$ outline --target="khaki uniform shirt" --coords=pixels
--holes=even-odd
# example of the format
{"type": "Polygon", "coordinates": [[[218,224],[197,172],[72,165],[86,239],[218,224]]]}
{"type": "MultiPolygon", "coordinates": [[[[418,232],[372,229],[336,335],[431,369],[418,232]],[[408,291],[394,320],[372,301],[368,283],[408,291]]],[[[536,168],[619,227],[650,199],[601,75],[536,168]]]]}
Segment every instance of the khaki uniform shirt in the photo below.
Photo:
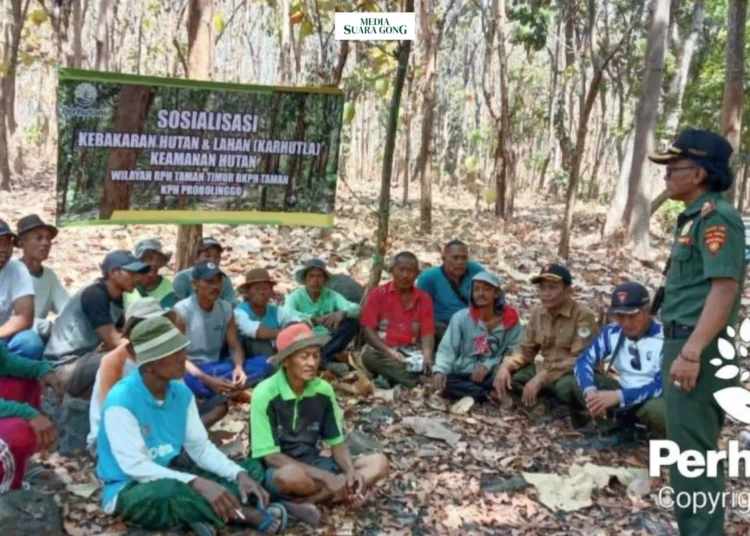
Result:
{"type": "Polygon", "coordinates": [[[597,335],[598,329],[594,312],[586,306],[571,298],[554,316],[544,307],[540,305],[533,309],[525,331],[523,339],[512,355],[505,359],[502,366],[514,371],[534,362],[536,355],[541,353],[543,360],[536,374],[543,374],[543,384],[549,384],[568,373],[572,373],[577,357],[597,335]]]}

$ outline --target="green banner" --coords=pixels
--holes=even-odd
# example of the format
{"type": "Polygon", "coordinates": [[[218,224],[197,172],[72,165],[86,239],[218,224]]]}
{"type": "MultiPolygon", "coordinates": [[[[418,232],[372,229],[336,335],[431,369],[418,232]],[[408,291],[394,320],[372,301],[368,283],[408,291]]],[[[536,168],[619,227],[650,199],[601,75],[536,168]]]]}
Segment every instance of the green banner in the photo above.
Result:
{"type": "Polygon", "coordinates": [[[332,226],[344,98],[339,89],[256,86],[149,77],[60,68],[58,92],[59,155],[57,189],[57,222],[58,226],[136,223],[255,223],[316,226],[332,226]]]}

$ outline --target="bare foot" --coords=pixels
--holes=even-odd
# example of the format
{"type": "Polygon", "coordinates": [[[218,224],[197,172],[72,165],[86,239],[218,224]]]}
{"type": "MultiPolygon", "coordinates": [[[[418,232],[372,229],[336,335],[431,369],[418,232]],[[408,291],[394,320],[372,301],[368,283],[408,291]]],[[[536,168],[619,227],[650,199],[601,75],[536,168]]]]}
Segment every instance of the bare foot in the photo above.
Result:
{"type": "Polygon", "coordinates": [[[370,491],[366,491],[362,493],[359,493],[350,498],[348,502],[351,507],[355,509],[359,509],[368,501],[371,495],[370,491]]]}
{"type": "Polygon", "coordinates": [[[319,510],[313,504],[303,503],[298,503],[285,501],[281,503],[287,508],[287,510],[290,516],[313,527],[318,527],[321,522],[321,515],[319,510]]]}

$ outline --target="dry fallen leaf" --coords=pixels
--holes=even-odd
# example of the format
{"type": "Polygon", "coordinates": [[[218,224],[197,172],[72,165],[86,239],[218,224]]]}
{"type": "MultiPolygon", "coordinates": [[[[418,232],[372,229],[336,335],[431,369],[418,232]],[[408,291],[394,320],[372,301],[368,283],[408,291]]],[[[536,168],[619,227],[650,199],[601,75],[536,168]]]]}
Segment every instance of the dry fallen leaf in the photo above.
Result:
{"type": "Polygon", "coordinates": [[[89,483],[71,484],[67,484],[66,487],[70,492],[80,497],[87,499],[93,495],[97,490],[99,488],[99,484],[95,482],[87,482],[89,483]]]}

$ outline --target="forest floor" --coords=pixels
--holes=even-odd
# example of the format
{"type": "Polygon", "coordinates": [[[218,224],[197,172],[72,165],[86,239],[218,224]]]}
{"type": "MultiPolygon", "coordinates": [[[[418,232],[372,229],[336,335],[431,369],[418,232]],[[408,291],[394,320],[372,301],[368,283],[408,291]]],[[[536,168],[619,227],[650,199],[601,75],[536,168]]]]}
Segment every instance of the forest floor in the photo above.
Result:
{"type": "MultiPolygon", "coordinates": [[[[594,450],[575,448],[580,435],[571,428],[569,418],[535,422],[519,409],[502,411],[494,405],[475,406],[466,414],[456,414],[433,408],[422,387],[400,396],[381,391],[366,397],[339,392],[348,427],[376,440],[392,462],[392,473],[367,506],[356,513],[340,508],[324,509],[324,525],[316,531],[295,526],[292,534],[527,534],[594,535],[677,534],[673,514],[657,506],[656,494],[668,482],[663,478],[637,482],[631,487],[605,476],[591,493],[591,504],[568,512],[548,505],[547,490],[508,479],[522,473],[583,474],[578,467],[586,464],[647,471],[649,446],[645,442],[625,448],[594,450]],[[460,436],[448,442],[416,434],[408,417],[439,419],[460,436]]],[[[537,196],[518,196],[514,221],[500,222],[488,211],[476,213],[473,199],[453,189],[434,192],[433,233],[420,235],[418,201],[405,208],[396,203],[391,210],[389,256],[404,248],[414,251],[425,266],[439,264],[441,244],[458,237],[469,243],[475,259],[502,276],[508,302],[526,318],[537,297],[529,278],[538,271],[541,264],[555,260],[563,204],[537,196]]],[[[214,236],[226,246],[222,266],[237,285],[247,269],[262,264],[281,282],[276,289],[283,294],[293,288],[293,270],[313,255],[325,259],[335,273],[348,273],[365,285],[374,249],[378,186],[377,182],[349,184],[339,183],[335,228],[323,234],[319,229],[212,225],[204,227],[204,236],[214,236]]],[[[602,312],[613,284],[636,278],[654,290],[661,280],[661,269],[668,254],[669,226],[659,215],[652,222],[652,262],[640,262],[615,240],[603,243],[598,236],[607,210],[603,206],[579,204],[574,223],[569,266],[574,277],[577,297],[602,312]]],[[[176,231],[172,226],[101,226],[63,229],[58,236],[49,261],[71,293],[96,279],[104,253],[114,249],[132,249],[139,239],[156,235],[168,250],[174,250],[176,231]]],[[[105,515],[99,507],[100,493],[91,462],[87,457],[66,458],[54,453],[41,460],[57,477],[50,488],[63,508],[65,530],[72,536],[127,533],[126,525],[105,515]]],[[[51,222],[54,214],[54,180],[48,170],[28,175],[13,193],[0,192],[0,216],[14,226],[19,217],[35,211],[51,222]]],[[[223,446],[232,456],[248,453],[247,405],[235,407],[219,426],[227,437],[223,446]]],[[[750,516],[728,508],[728,534],[746,534],[750,516]]],[[[550,475],[546,480],[563,493],[573,486],[550,475]]],[[[725,426],[723,440],[737,438],[742,427],[725,426]]],[[[730,481],[728,489],[742,490],[746,482],[730,481]]],[[[393,198],[401,199],[401,188],[393,189],[393,198]]],[[[743,300],[743,310],[750,302],[747,294],[743,300]]]]}

